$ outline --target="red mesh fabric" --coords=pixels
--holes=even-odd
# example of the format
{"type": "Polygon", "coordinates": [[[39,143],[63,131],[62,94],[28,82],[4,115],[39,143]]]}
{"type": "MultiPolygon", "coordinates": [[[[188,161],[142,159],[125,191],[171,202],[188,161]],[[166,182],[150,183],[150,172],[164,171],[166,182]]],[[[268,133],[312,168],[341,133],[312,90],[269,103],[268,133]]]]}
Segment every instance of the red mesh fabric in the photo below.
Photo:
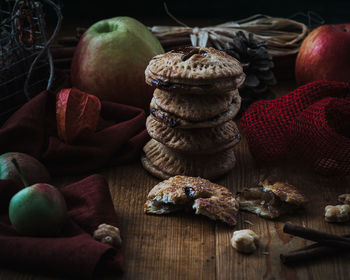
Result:
{"type": "Polygon", "coordinates": [[[247,110],[241,120],[241,125],[248,143],[252,155],[260,162],[283,159],[287,157],[293,157],[305,160],[312,164],[315,169],[325,174],[333,174],[346,175],[350,174],[350,83],[318,81],[304,85],[289,93],[279,98],[272,100],[256,102],[247,110]]]}

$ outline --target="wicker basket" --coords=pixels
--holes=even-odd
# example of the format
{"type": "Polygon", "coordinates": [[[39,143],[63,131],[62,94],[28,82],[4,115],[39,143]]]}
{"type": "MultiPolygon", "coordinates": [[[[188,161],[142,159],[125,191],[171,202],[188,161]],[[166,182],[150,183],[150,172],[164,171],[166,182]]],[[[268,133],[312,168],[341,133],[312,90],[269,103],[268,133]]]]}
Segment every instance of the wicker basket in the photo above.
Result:
{"type": "MultiPolygon", "coordinates": [[[[45,14],[44,10],[48,4],[59,11],[59,2],[23,0],[19,1],[11,0],[3,0],[0,5],[0,124],[2,124],[9,116],[26,102],[40,92],[50,86],[50,77],[52,81],[53,70],[52,63],[49,63],[50,57],[50,53],[48,48],[51,38],[47,37],[45,21],[45,14]]],[[[59,28],[61,16],[60,11],[57,18],[59,23],[56,27],[59,28]]]]}

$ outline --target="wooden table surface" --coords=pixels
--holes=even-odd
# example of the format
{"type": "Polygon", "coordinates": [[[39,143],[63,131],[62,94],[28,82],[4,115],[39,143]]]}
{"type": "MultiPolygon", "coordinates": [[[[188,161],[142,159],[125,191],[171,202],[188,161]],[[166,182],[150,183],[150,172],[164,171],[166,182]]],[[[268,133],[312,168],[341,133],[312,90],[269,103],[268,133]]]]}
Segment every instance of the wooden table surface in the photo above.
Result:
{"type": "MultiPolygon", "coordinates": [[[[350,191],[350,178],[328,178],[314,173],[301,163],[287,163],[260,167],[256,165],[249,151],[247,143],[244,138],[235,148],[237,160],[236,167],[226,176],[217,181],[235,193],[245,187],[254,186],[261,180],[267,177],[279,179],[297,186],[307,195],[310,201],[305,211],[276,221],[267,220],[246,212],[241,212],[237,225],[233,228],[207,218],[187,213],[176,213],[165,216],[144,215],[143,206],[148,191],[160,181],[148,174],[138,161],[128,165],[109,168],[102,172],[108,180],[123,239],[123,251],[125,256],[126,272],[121,276],[108,276],[107,279],[211,279],[350,279],[350,256],[334,257],[287,267],[281,263],[279,257],[280,253],[303,247],[310,242],[283,233],[282,229],[285,222],[290,222],[335,234],[345,234],[350,232],[350,224],[330,224],[323,221],[324,207],[328,204],[336,205],[337,195],[350,191]],[[234,231],[239,229],[253,229],[260,237],[261,245],[257,252],[247,255],[238,253],[232,248],[230,240],[234,231]]],[[[0,268],[0,279],[63,279],[0,268]]],[[[284,94],[296,86],[292,83],[285,82],[274,88],[278,95],[284,94]]],[[[83,177],[72,177],[56,178],[54,183],[58,186],[63,186],[83,177]]]]}

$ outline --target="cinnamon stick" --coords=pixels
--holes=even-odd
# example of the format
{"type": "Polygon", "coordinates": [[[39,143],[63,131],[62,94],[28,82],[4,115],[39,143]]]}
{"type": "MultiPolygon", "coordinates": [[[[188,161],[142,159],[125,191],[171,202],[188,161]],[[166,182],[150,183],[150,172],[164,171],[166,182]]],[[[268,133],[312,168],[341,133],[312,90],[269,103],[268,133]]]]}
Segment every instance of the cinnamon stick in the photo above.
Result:
{"type": "Polygon", "coordinates": [[[284,232],[287,233],[320,243],[322,245],[344,249],[346,249],[350,250],[350,239],[343,237],[335,235],[322,232],[308,228],[288,223],[286,223],[283,229],[284,232]]]}
{"type": "MultiPolygon", "coordinates": [[[[331,247],[323,246],[319,243],[315,243],[315,244],[310,245],[300,249],[285,253],[286,254],[280,254],[280,258],[283,264],[295,263],[297,262],[311,260],[322,257],[338,255],[347,251],[346,249],[333,248],[331,247]]],[[[342,236],[344,237],[350,237],[350,234],[346,235],[342,236]]]]}
{"type": "Polygon", "coordinates": [[[161,44],[164,48],[174,45],[180,45],[191,44],[191,41],[189,37],[173,37],[175,38],[171,38],[161,39],[159,40],[161,44]]]}

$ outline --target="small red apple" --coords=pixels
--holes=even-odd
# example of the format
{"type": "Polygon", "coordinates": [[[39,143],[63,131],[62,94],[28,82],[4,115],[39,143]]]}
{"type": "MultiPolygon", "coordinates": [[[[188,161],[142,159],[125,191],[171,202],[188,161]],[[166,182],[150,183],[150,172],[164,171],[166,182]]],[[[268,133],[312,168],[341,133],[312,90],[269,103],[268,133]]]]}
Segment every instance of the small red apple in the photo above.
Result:
{"type": "Polygon", "coordinates": [[[35,158],[29,155],[23,153],[15,152],[8,152],[0,155],[0,179],[11,179],[15,181],[18,185],[23,185],[21,178],[12,162],[13,158],[17,161],[23,173],[26,178],[26,183],[30,185],[37,183],[49,183],[51,180],[49,173],[45,166],[35,158]]]}
{"type": "Polygon", "coordinates": [[[312,81],[319,80],[350,81],[350,23],[346,24],[328,25],[323,25],[313,30],[304,40],[301,46],[297,57],[295,71],[296,80],[298,84],[304,84],[312,81]]]}

